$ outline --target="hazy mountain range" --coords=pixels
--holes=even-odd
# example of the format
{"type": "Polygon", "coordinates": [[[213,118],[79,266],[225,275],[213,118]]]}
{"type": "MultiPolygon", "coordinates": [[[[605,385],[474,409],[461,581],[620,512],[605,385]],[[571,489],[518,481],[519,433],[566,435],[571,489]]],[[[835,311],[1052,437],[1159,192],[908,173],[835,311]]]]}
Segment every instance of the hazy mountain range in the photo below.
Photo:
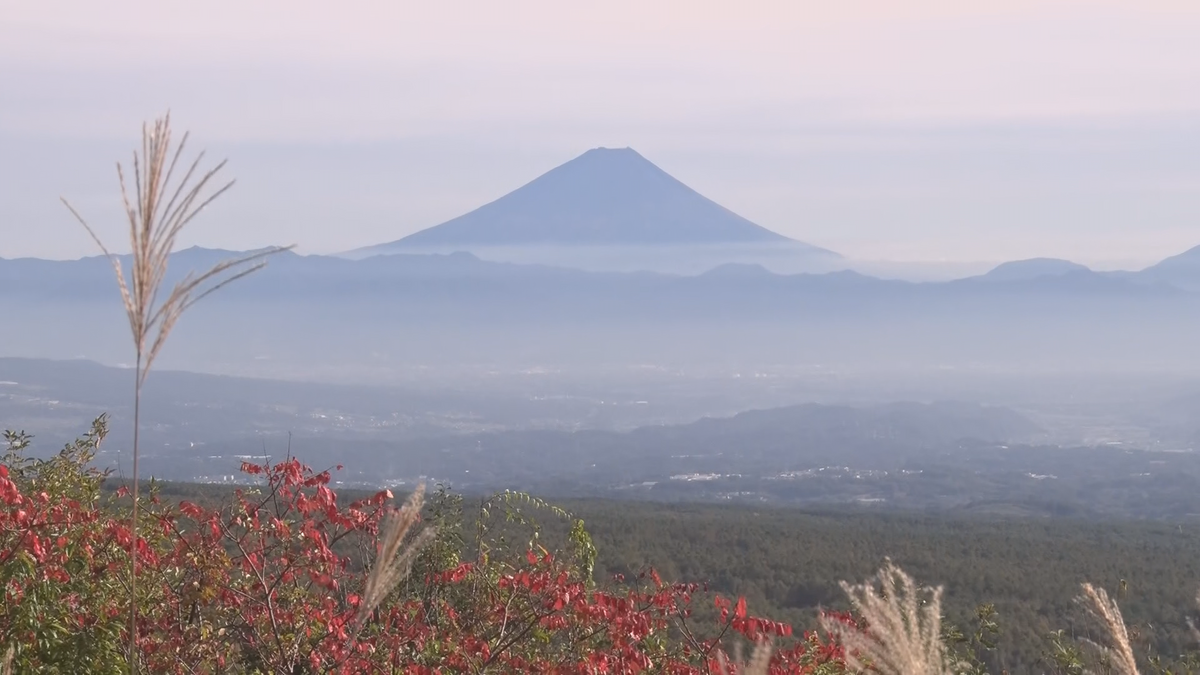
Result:
{"type": "MultiPolygon", "coordinates": [[[[570,280],[573,286],[627,284],[678,287],[701,283],[730,287],[750,283],[761,288],[794,289],[811,286],[868,285],[878,288],[975,289],[978,282],[996,282],[1037,286],[1040,290],[1071,289],[1152,294],[1170,294],[1200,291],[1200,246],[1139,271],[1092,271],[1085,266],[1065,260],[1043,258],[1003,263],[984,275],[945,282],[916,283],[875,278],[849,270],[818,274],[777,274],[760,265],[727,262],[694,276],[648,272],[593,272],[560,266],[526,265],[485,260],[464,250],[448,254],[398,254],[373,256],[356,260],[330,256],[303,256],[288,252],[269,258],[269,269],[230,290],[239,297],[338,294],[343,292],[392,294],[387,284],[411,282],[415,279],[438,280],[457,279],[570,280]]],[[[100,255],[72,261],[58,261],[29,258],[0,260],[0,298],[29,294],[73,300],[115,293],[115,284],[110,288],[97,282],[112,277],[111,263],[100,255]]],[[[170,280],[244,253],[193,247],[173,254],[170,270],[170,280]]],[[[128,256],[121,256],[122,264],[128,267],[128,256]]]]}
{"type": "MultiPolygon", "coordinates": [[[[886,281],[851,272],[780,275],[754,265],[728,264],[694,276],[647,273],[604,273],[484,261],[470,254],[378,256],[360,260],[286,254],[273,259],[267,269],[203,301],[185,319],[167,355],[176,367],[237,372],[251,363],[361,368],[379,374],[384,364],[666,365],[897,364],[1115,368],[1183,367],[1200,362],[1195,345],[1200,326],[1200,251],[1194,250],[1141,272],[1103,273],[1041,262],[1003,266],[993,274],[943,283],[886,281]]],[[[4,354],[56,358],[83,356],[110,363],[125,360],[129,337],[107,260],[91,258],[78,261],[0,260],[0,308],[11,321],[4,354]]],[[[171,273],[176,275],[226,256],[225,252],[191,249],[177,254],[171,273]]]]}
{"type": "MultiPolygon", "coordinates": [[[[781,237],[715,204],[663,172],[631,149],[595,149],[504,197],[442,225],[344,257],[281,254],[265,270],[206,300],[186,317],[164,358],[175,367],[236,373],[264,367],[269,375],[312,376],[321,369],[353,379],[387,379],[391,368],[418,366],[507,365],[564,367],[640,365],[713,368],[812,365],[1127,369],[1200,367],[1200,246],[1142,271],[1096,272],[1065,260],[1038,259],[1006,263],[981,276],[934,284],[878,279],[850,270],[782,275],[780,261],[816,269],[845,268],[848,262],[831,252],[781,237]],[[699,273],[584,271],[571,264],[598,251],[625,261],[669,260],[699,273]],[[519,250],[554,259],[555,265],[502,262],[519,250]],[[421,251],[439,247],[449,252],[369,255],[381,251],[421,251]]],[[[10,325],[0,354],[56,358],[84,356],[113,364],[128,355],[128,334],[108,260],[94,257],[75,261],[0,260],[0,306],[10,325]]],[[[230,256],[230,252],[192,248],[174,255],[168,281],[230,256]]]]}

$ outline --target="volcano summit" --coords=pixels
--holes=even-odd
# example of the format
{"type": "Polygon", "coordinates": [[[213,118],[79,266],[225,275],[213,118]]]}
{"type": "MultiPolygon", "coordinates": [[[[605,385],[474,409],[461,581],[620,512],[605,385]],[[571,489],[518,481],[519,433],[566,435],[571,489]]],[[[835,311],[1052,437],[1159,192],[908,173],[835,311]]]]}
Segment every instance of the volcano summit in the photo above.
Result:
{"type": "Polygon", "coordinates": [[[395,241],[353,251],[355,257],[400,252],[470,250],[482,247],[684,247],[723,245],[783,246],[791,250],[836,256],[830,252],[787,238],[747,220],[689,188],[632,149],[596,148],[550,171],[505,196],[454,219],[395,241]]]}

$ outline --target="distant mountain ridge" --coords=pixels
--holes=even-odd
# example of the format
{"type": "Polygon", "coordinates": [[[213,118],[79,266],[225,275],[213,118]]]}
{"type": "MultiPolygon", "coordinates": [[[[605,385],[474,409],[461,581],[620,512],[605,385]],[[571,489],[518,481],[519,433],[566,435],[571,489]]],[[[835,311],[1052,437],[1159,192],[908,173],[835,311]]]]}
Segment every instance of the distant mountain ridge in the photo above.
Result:
{"type": "Polygon", "coordinates": [[[1142,280],[1166,283],[1186,290],[1200,291],[1200,245],[1175,256],[1170,257],[1138,273],[1137,276],[1142,280]]]}
{"type": "Polygon", "coordinates": [[[1036,258],[1002,263],[985,274],[970,279],[976,281],[1018,283],[1037,283],[1097,288],[1119,288],[1128,283],[1164,288],[1168,287],[1183,291],[1200,292],[1200,245],[1182,253],[1165,259],[1156,264],[1139,271],[1094,271],[1086,266],[1068,260],[1052,258],[1036,258]]]}
{"type": "MultiPolygon", "coordinates": [[[[394,291],[389,284],[407,284],[414,280],[449,280],[488,279],[540,283],[551,281],[561,288],[613,284],[624,287],[634,284],[652,287],[752,288],[785,293],[805,289],[854,287],[932,292],[960,292],[977,285],[979,293],[1049,290],[1161,295],[1200,290],[1187,285],[1192,274],[1200,274],[1200,263],[1188,256],[1200,257],[1200,247],[1139,272],[1096,272],[1074,262],[1055,259],[1033,259],[1003,263],[984,275],[951,281],[918,283],[880,278],[845,269],[823,273],[780,274],[754,263],[729,263],[718,265],[698,274],[667,274],[655,272],[586,271],[564,266],[491,261],[465,251],[450,253],[398,253],[354,259],[320,255],[299,255],[289,250],[268,258],[268,268],[222,293],[222,297],[329,297],[344,293],[388,294],[394,291]]],[[[31,294],[38,297],[79,298],[116,294],[111,265],[102,255],[67,261],[30,258],[0,259],[0,298],[31,294]]],[[[188,273],[203,271],[223,260],[244,256],[247,252],[191,247],[172,254],[166,283],[171,283],[188,273]]],[[[127,256],[120,256],[127,268],[127,256]]]]}
{"type": "MultiPolygon", "coordinates": [[[[798,363],[853,364],[854,368],[900,362],[935,366],[1054,367],[1105,367],[1115,362],[1149,368],[1200,368],[1195,342],[1200,333],[1200,293],[1141,274],[1076,270],[999,282],[975,278],[923,283],[880,279],[850,271],[784,275],[754,265],[722,265],[698,275],[586,271],[562,267],[494,262],[468,253],[380,255],[359,260],[285,253],[273,258],[266,269],[203,301],[183,321],[189,327],[173,337],[163,367],[233,372],[291,373],[293,364],[331,372],[352,369],[366,382],[385,377],[389,364],[554,366],[625,367],[631,364],[674,364],[689,368],[744,368],[798,363]]],[[[94,257],[76,261],[0,260],[0,311],[12,321],[0,355],[121,361],[129,350],[129,331],[107,260],[94,257]]],[[[168,283],[223,253],[193,249],[180,252],[171,262],[168,283]]]]}
{"type": "Polygon", "coordinates": [[[518,246],[541,245],[580,246],[635,246],[741,244],[792,244],[828,255],[837,254],[795,241],[753,223],[696,192],[630,148],[617,149],[595,148],[553,169],[521,187],[466,214],[392,242],[368,247],[351,252],[357,256],[406,251],[482,246],[518,246]]]}
{"type": "Polygon", "coordinates": [[[1035,258],[1025,260],[1013,261],[1002,263],[981,277],[989,281],[1009,281],[1028,280],[1046,276],[1056,276],[1074,272],[1090,272],[1089,268],[1083,265],[1066,260],[1050,258],[1035,258]]]}

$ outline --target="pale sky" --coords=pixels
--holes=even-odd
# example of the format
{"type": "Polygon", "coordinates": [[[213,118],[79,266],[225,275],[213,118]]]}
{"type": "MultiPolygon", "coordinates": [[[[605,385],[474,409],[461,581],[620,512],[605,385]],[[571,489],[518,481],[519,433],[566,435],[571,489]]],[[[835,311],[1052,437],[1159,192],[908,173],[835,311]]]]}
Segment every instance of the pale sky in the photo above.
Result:
{"type": "Polygon", "coordinates": [[[129,157],[142,121],[166,109],[215,158],[227,158],[239,185],[197,222],[185,243],[237,249],[294,242],[305,252],[328,253],[395,239],[476,208],[594,146],[632,147],[687,184],[764,227],[862,259],[979,261],[1055,255],[1105,267],[1150,262],[1200,243],[1200,2],[1017,1],[672,2],[347,2],[211,0],[201,3],[65,0],[0,0],[0,257],[75,257],[92,253],[91,243],[56,200],[65,194],[111,239],[121,235],[113,161],[129,157]]]}

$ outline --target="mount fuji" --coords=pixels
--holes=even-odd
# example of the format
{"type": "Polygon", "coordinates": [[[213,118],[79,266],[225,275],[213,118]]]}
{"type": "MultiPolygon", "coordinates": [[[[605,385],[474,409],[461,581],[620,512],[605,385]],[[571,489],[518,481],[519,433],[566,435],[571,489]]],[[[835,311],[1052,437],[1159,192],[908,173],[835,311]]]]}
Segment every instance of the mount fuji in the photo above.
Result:
{"type": "Polygon", "coordinates": [[[770,262],[762,257],[839,260],[839,254],[786,237],[756,224],[696,192],[630,148],[595,148],[553,169],[512,192],[463,215],[397,240],[352,251],[346,256],[357,258],[383,254],[473,252],[483,257],[518,262],[563,263],[562,257],[578,259],[583,251],[594,261],[606,253],[629,264],[640,259],[703,259],[700,268],[731,262],[770,262]],[[539,259],[521,259],[532,254],[539,259]]]}

